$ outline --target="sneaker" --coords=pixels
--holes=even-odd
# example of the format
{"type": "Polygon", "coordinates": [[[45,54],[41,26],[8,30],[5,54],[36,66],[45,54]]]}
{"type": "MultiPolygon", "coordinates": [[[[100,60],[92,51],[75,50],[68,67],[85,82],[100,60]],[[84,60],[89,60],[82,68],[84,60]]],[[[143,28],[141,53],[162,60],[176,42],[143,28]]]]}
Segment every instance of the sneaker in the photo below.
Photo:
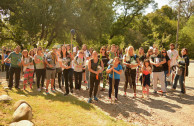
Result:
{"type": "Polygon", "coordinates": [[[88,83],[85,79],[84,83],[87,84],[88,83]]]}
{"type": "Polygon", "coordinates": [[[127,96],[126,91],[123,96],[126,97],[127,96]]]}
{"type": "Polygon", "coordinates": [[[48,89],[46,89],[46,94],[49,94],[48,89]]]}
{"type": "Polygon", "coordinates": [[[172,91],[172,92],[176,90],[177,89],[171,88],[170,91],[172,91]]]}
{"type": "Polygon", "coordinates": [[[36,89],[39,91],[37,92],[41,92],[41,88],[36,89]]]}
{"type": "Polygon", "coordinates": [[[92,99],[90,97],[88,100],[88,103],[92,103],[92,99]]]}
{"type": "Polygon", "coordinates": [[[166,96],[166,92],[163,92],[162,95],[165,96],[166,96]]]}
{"type": "Polygon", "coordinates": [[[15,87],[16,90],[20,90],[20,87],[15,87]]]}
{"type": "Polygon", "coordinates": [[[98,101],[98,98],[96,97],[93,98],[95,99],[93,100],[98,101]]]}
{"type": "Polygon", "coordinates": [[[157,91],[153,91],[154,94],[157,94],[157,91]]]}
{"type": "Polygon", "coordinates": [[[51,90],[51,92],[55,93],[55,91],[52,87],[51,90]]]}

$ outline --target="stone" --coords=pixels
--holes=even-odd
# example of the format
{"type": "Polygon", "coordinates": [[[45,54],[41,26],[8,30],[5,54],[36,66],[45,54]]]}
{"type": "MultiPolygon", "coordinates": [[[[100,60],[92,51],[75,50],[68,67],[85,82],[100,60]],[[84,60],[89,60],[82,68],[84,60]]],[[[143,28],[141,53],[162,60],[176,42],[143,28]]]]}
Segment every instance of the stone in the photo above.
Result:
{"type": "Polygon", "coordinates": [[[22,120],[18,122],[11,123],[10,126],[34,126],[34,124],[30,121],[26,120],[22,120]]]}
{"type": "Polygon", "coordinates": [[[26,102],[23,100],[21,100],[17,102],[14,104],[15,111],[13,115],[13,122],[17,122],[21,120],[32,120],[32,109],[30,105],[26,102]]]}
{"type": "MultiPolygon", "coordinates": [[[[21,100],[17,101],[14,105],[14,110],[16,110],[22,103],[26,103],[27,104],[31,107],[28,103],[24,100],[21,100]]],[[[31,108],[31,109],[32,109],[33,108],[31,108]]]]}
{"type": "Polygon", "coordinates": [[[12,100],[12,98],[7,95],[1,95],[0,97],[0,101],[8,102],[12,100]]]}

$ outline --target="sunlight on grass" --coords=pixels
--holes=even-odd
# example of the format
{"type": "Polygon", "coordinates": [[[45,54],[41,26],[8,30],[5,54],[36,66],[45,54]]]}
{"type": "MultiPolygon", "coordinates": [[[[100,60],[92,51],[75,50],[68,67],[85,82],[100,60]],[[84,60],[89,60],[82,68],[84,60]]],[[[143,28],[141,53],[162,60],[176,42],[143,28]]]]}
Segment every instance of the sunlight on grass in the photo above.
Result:
{"type": "MultiPolygon", "coordinates": [[[[11,121],[12,115],[14,111],[12,105],[17,101],[22,99],[27,101],[32,107],[33,111],[33,118],[32,122],[39,126],[48,125],[46,126],[51,126],[78,125],[90,125],[94,126],[111,125],[109,126],[115,125],[119,126],[127,125],[127,123],[116,119],[112,118],[93,105],[79,100],[75,97],[70,95],[70,96],[65,97],[60,93],[56,92],[55,94],[46,95],[46,94],[42,92],[40,93],[36,91],[29,91],[31,90],[23,91],[24,90],[18,91],[14,89],[12,90],[14,91],[10,91],[9,90],[8,95],[14,99],[11,103],[0,103],[0,120],[2,120],[0,124],[0,125],[4,125],[10,123],[11,121]]],[[[5,94],[7,94],[2,90],[2,86],[0,86],[0,95],[5,94]]]]}

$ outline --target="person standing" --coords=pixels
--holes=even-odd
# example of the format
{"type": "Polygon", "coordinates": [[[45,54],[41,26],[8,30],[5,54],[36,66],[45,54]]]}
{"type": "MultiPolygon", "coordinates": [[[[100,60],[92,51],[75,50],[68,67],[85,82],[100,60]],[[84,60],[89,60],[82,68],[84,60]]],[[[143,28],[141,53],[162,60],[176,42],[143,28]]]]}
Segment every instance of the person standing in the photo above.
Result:
{"type": "Polygon", "coordinates": [[[185,85],[184,83],[186,75],[187,77],[189,72],[188,71],[189,61],[190,63],[188,55],[188,50],[185,48],[183,48],[181,52],[181,56],[183,56],[179,59],[176,73],[172,89],[170,90],[174,90],[172,91],[176,90],[178,79],[179,81],[179,82],[181,89],[181,94],[185,94],[186,93],[185,89],[185,85]]]}
{"type": "Polygon", "coordinates": [[[124,94],[126,97],[126,92],[128,85],[129,82],[130,86],[131,87],[132,87],[134,91],[134,99],[136,96],[136,68],[140,65],[139,58],[135,53],[134,55],[134,50],[133,46],[129,46],[128,49],[128,51],[125,57],[124,56],[123,65],[126,65],[125,77],[126,79],[124,87],[124,90],[125,94],[124,94]]]}
{"type": "Polygon", "coordinates": [[[100,50],[100,53],[99,58],[103,61],[104,67],[104,69],[102,73],[103,83],[103,88],[100,90],[103,91],[105,90],[105,88],[107,81],[107,77],[106,70],[108,66],[108,64],[107,64],[109,60],[108,57],[108,56],[106,52],[106,47],[104,46],[102,46],[100,50]]]}
{"type": "Polygon", "coordinates": [[[163,95],[167,95],[166,94],[165,79],[164,70],[162,65],[167,62],[166,61],[166,60],[162,54],[159,54],[158,48],[156,46],[153,51],[154,55],[151,56],[150,61],[151,65],[153,65],[153,70],[152,68],[153,76],[153,87],[155,95],[157,92],[157,87],[158,79],[161,85],[161,89],[163,93],[163,95]]]}
{"type": "Polygon", "coordinates": [[[20,75],[21,69],[21,60],[22,54],[20,52],[21,49],[20,46],[17,46],[15,49],[15,51],[11,53],[10,54],[5,60],[5,62],[8,62],[9,58],[11,60],[11,64],[9,74],[9,86],[8,84],[9,89],[12,89],[13,85],[13,76],[15,73],[15,87],[16,89],[20,89],[19,86],[20,75]]]}
{"type": "Polygon", "coordinates": [[[85,67],[85,63],[86,61],[84,57],[84,51],[82,50],[80,50],[78,54],[79,55],[75,57],[73,62],[74,66],[74,70],[75,84],[75,89],[77,90],[81,90],[82,75],[84,67],[85,67]]]}
{"type": "Polygon", "coordinates": [[[23,87],[24,91],[26,88],[26,86],[29,82],[31,90],[32,88],[33,80],[34,66],[33,61],[33,57],[29,56],[28,52],[27,50],[23,50],[22,53],[23,57],[22,55],[22,61],[24,76],[23,87]]]}
{"type": "Polygon", "coordinates": [[[62,59],[62,68],[64,69],[63,72],[64,77],[65,81],[65,85],[66,93],[63,95],[65,96],[69,94],[69,89],[70,87],[70,91],[73,92],[73,82],[72,84],[71,82],[69,86],[69,78],[70,71],[72,67],[70,54],[68,52],[66,47],[63,47],[61,55],[62,59]]]}
{"type": "Polygon", "coordinates": [[[90,83],[89,98],[88,103],[91,103],[92,101],[92,93],[94,89],[94,100],[97,101],[98,101],[98,98],[96,96],[98,90],[98,86],[100,83],[100,78],[99,74],[102,73],[103,69],[104,71],[104,66],[102,60],[98,58],[98,55],[96,51],[93,51],[92,58],[93,59],[89,60],[88,65],[88,69],[90,72],[90,83]]]}
{"type": "Polygon", "coordinates": [[[46,73],[45,64],[45,57],[42,51],[42,47],[38,47],[37,50],[37,52],[35,56],[34,57],[35,66],[36,70],[36,80],[38,91],[40,92],[41,90],[44,86],[45,77],[46,73]],[[40,86],[40,79],[41,81],[41,89],[40,86]]]}
{"type": "Polygon", "coordinates": [[[120,80],[120,76],[122,72],[122,65],[121,67],[119,57],[115,57],[113,63],[112,67],[110,64],[108,67],[106,71],[109,75],[109,99],[111,100],[112,87],[113,85],[112,86],[113,80],[114,82],[115,96],[115,101],[119,100],[118,99],[118,88],[120,80]],[[114,81],[113,79],[113,71],[114,72],[114,81]]]}
{"type": "Polygon", "coordinates": [[[55,93],[53,92],[55,92],[54,87],[54,82],[56,71],[56,65],[57,61],[56,50],[57,49],[55,46],[52,48],[52,52],[48,53],[45,60],[46,66],[46,94],[49,94],[48,89],[48,87],[51,80],[51,92],[55,93]]]}
{"type": "MultiPolygon", "coordinates": [[[[10,58],[6,63],[5,61],[5,65],[6,77],[6,81],[9,81],[9,76],[10,62],[10,58]]],[[[10,53],[10,51],[6,51],[6,55],[4,57],[5,60],[9,55],[10,53]]]]}
{"type": "Polygon", "coordinates": [[[170,59],[170,65],[172,77],[172,84],[175,76],[175,70],[177,63],[177,59],[179,55],[177,50],[175,50],[175,46],[172,42],[170,45],[170,50],[167,51],[167,54],[170,59]]]}
{"type": "Polygon", "coordinates": [[[165,49],[163,49],[162,52],[162,54],[166,60],[166,63],[163,64],[163,66],[165,77],[165,86],[167,87],[168,86],[168,82],[167,82],[166,78],[170,76],[170,60],[165,49]]]}

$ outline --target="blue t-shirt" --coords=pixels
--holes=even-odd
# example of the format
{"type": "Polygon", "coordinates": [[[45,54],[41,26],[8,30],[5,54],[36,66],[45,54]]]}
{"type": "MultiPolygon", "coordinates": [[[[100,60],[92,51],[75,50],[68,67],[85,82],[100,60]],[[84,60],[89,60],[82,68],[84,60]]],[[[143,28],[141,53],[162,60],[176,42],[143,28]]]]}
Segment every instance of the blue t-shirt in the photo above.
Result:
{"type": "MultiPolygon", "coordinates": [[[[5,63],[6,66],[10,66],[10,63],[5,63]]],[[[4,57],[5,60],[8,56],[7,53],[4,57]]]]}
{"type": "MultiPolygon", "coordinates": [[[[120,79],[120,75],[115,72],[114,73],[114,79],[120,79]]],[[[122,68],[122,67],[119,63],[118,66],[115,68],[114,69],[118,71],[123,69],[122,68]]],[[[113,74],[109,74],[109,77],[112,78],[113,78],[113,74]]],[[[110,69],[110,65],[109,64],[108,69],[110,69]]]]}

